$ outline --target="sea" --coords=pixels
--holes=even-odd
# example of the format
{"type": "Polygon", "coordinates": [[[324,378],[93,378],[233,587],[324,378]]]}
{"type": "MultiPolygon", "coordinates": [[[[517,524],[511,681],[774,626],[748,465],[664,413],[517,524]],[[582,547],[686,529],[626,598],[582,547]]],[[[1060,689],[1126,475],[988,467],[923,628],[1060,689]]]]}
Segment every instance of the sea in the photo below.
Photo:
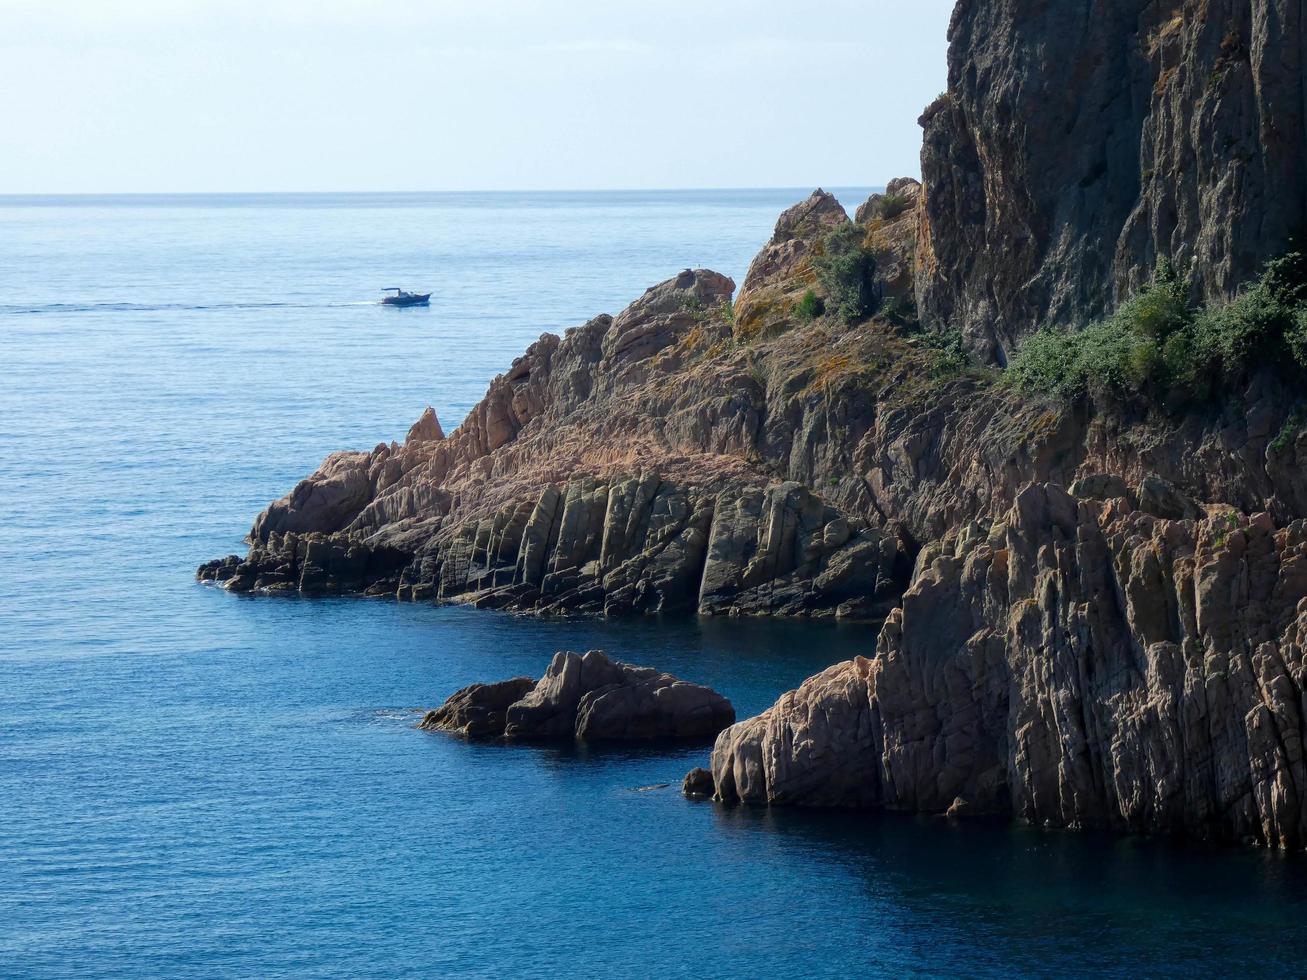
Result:
{"type": "MultiPolygon", "coordinates": [[[[874,627],[715,619],[551,620],[387,600],[236,597],[193,580],[199,562],[238,551],[254,516],[335,450],[401,438],[428,403],[451,430],[527,343],[622,306],[684,267],[709,267],[740,281],[779,213],[811,189],[664,192],[0,197],[0,977],[307,977],[1094,976],[1301,975],[1307,949],[1307,860],[1293,855],[893,814],[726,808],[681,797],[680,778],[709,757],[708,745],[553,747],[471,743],[415,729],[420,713],[466,683],[542,672],[554,651],[596,649],[718,688],[747,716],[822,667],[874,649],[874,627]],[[394,309],[375,302],[386,286],[433,292],[430,308],[394,309]]],[[[851,211],[870,188],[834,190],[851,211]]]]}

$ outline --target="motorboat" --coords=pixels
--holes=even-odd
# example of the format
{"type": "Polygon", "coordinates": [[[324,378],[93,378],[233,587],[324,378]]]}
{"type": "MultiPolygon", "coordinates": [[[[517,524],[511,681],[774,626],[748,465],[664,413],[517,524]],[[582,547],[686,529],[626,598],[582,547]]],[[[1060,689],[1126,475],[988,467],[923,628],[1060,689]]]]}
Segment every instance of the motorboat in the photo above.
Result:
{"type": "Polygon", "coordinates": [[[384,290],[386,294],[380,302],[384,305],[388,305],[404,307],[413,306],[425,306],[429,304],[430,294],[412,293],[396,287],[391,287],[384,290]]]}

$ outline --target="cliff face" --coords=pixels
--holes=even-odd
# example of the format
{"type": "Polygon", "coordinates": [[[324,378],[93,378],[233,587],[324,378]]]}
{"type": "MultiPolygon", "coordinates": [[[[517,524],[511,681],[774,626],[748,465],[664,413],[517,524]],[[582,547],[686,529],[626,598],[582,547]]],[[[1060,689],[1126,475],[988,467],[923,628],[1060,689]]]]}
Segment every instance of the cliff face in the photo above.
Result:
{"type": "Polygon", "coordinates": [[[971,524],[921,553],[914,583],[884,626],[874,657],[836,665],[787,695],[764,714],[727,729],[718,739],[711,766],[718,794],[726,800],[881,806],[923,812],[1006,813],[1049,825],[1129,829],[1296,847],[1307,841],[1307,777],[1303,753],[1303,697],[1307,676],[1307,521],[1277,530],[1268,516],[1221,511],[1202,521],[1167,521],[1137,509],[1126,499],[1078,500],[1055,486],[1035,485],[1023,492],[1000,521],[971,524]]]}
{"type": "Polygon", "coordinates": [[[1047,0],[960,0],[949,27],[949,90],[924,113],[923,180],[926,187],[916,293],[925,322],[962,329],[974,351],[1000,362],[1030,333],[1044,325],[1079,326],[1109,310],[1150,277],[1159,259],[1168,258],[1191,279],[1196,299],[1225,300],[1267,260],[1283,252],[1307,219],[1307,127],[1304,123],[1305,48],[1300,0],[1105,0],[1052,3],[1047,0]]]}

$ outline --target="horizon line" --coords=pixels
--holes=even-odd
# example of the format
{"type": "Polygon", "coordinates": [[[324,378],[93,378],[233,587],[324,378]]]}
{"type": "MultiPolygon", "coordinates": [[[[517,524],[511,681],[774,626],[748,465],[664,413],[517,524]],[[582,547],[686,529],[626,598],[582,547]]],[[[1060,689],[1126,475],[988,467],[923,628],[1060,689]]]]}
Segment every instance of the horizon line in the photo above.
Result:
{"type": "Polygon", "coordinates": [[[283,196],[374,195],[489,194],[564,194],[625,193],[665,193],[792,190],[837,188],[842,189],[872,189],[884,187],[884,183],[831,183],[819,184],[678,187],[550,188],[490,188],[405,190],[210,190],[162,191],[28,191],[16,192],[0,191],[0,198],[81,197],[152,197],[283,196]]]}

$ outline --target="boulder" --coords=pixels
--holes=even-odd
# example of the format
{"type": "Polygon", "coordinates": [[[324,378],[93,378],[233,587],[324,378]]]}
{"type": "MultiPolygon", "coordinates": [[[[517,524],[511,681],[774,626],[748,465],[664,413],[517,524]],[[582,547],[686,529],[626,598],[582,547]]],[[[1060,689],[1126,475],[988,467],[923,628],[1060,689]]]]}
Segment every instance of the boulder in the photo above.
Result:
{"type": "Polygon", "coordinates": [[[536,741],[565,740],[710,739],[734,721],[735,711],[728,700],[710,688],[686,682],[658,670],[613,661],[601,651],[593,650],[581,655],[571,652],[557,652],[540,681],[522,677],[491,684],[475,684],[455,692],[441,707],[427,713],[419,727],[431,731],[447,731],[468,736],[497,736],[536,741]]]}
{"type": "Polygon", "coordinates": [[[528,693],[536,684],[531,677],[518,677],[512,679],[488,684],[478,683],[462,688],[449,697],[440,708],[428,711],[418,727],[427,731],[445,731],[469,737],[502,735],[505,725],[505,713],[509,707],[528,693]]]}
{"type": "Polygon", "coordinates": [[[1193,501],[1170,482],[1154,474],[1149,474],[1142,479],[1136,491],[1139,509],[1154,516],[1171,520],[1195,520],[1202,516],[1202,511],[1193,501]]]}
{"type": "Polygon", "coordinates": [[[1135,499],[1125,480],[1118,475],[1097,473],[1083,476],[1075,480],[1067,490],[1074,497],[1081,499],[1107,500],[1115,498],[1124,498],[1135,499]]]}
{"type": "Polygon", "coordinates": [[[712,796],[714,792],[714,786],[711,771],[701,767],[697,767],[689,771],[682,782],[682,794],[688,798],[706,798],[712,796]]]}

